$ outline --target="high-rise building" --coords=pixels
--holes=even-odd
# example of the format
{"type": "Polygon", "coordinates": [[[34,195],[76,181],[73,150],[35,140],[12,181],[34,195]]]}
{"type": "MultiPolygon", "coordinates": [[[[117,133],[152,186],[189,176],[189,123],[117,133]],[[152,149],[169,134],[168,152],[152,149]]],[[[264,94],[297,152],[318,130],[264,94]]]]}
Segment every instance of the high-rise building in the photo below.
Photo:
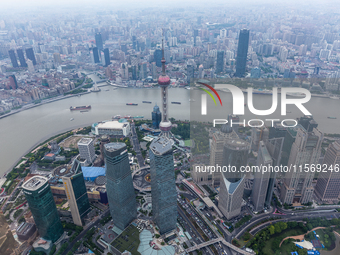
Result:
{"type": "Polygon", "coordinates": [[[75,225],[82,226],[83,224],[82,219],[89,213],[91,209],[87,193],[86,185],[85,185],[83,173],[81,171],[81,166],[78,160],[74,160],[72,167],[70,171],[67,175],[62,176],[62,179],[66,193],[71,212],[72,218],[75,225]]]}
{"type": "Polygon", "coordinates": [[[103,42],[101,33],[99,32],[100,33],[96,33],[95,36],[96,47],[97,47],[99,51],[103,50],[103,42]]]}
{"type": "Polygon", "coordinates": [[[238,45],[237,55],[236,62],[236,71],[235,76],[238,77],[242,77],[245,75],[247,58],[248,49],[249,39],[249,30],[247,29],[243,29],[241,30],[240,31],[238,45]]]}
{"type": "Polygon", "coordinates": [[[158,67],[161,67],[162,65],[162,61],[161,63],[162,57],[162,50],[160,49],[156,49],[154,52],[154,59],[156,63],[157,68],[158,67]]]}
{"type": "Polygon", "coordinates": [[[193,34],[194,40],[194,46],[196,46],[196,42],[197,43],[196,41],[198,36],[198,31],[199,30],[195,29],[193,34]]]}
{"type": "Polygon", "coordinates": [[[305,128],[307,132],[312,132],[314,128],[317,128],[318,127],[318,123],[314,120],[312,116],[303,116],[298,119],[298,124],[299,124],[305,128]]]}
{"type": "Polygon", "coordinates": [[[24,55],[24,53],[22,49],[17,49],[17,54],[20,62],[20,66],[23,67],[27,67],[26,61],[24,55]]]}
{"type": "Polygon", "coordinates": [[[159,109],[159,108],[156,103],[153,109],[152,116],[152,124],[154,129],[158,129],[159,127],[159,125],[162,119],[162,114],[159,109]]]}
{"type": "MultiPolygon", "coordinates": [[[[278,137],[280,138],[276,138],[268,139],[265,144],[268,151],[271,157],[273,162],[273,166],[279,166],[279,165],[281,161],[282,150],[284,142],[284,138],[282,137],[278,137]]],[[[271,205],[272,197],[274,190],[275,183],[276,177],[276,172],[271,172],[270,174],[265,202],[265,205],[268,209],[271,205]]]]}
{"type": "Polygon", "coordinates": [[[60,55],[60,53],[53,53],[54,63],[59,66],[60,64],[61,66],[62,61],[60,55]]]}
{"type": "Polygon", "coordinates": [[[78,141],[78,147],[81,159],[85,159],[87,164],[91,164],[95,158],[96,157],[94,148],[93,139],[89,138],[82,138],[82,139],[78,141]]]}
{"type": "Polygon", "coordinates": [[[39,176],[34,176],[25,182],[22,186],[23,191],[27,200],[30,210],[32,214],[40,235],[42,238],[55,242],[61,237],[64,231],[61,223],[55,203],[47,177],[39,176]]]}
{"type": "Polygon", "coordinates": [[[29,58],[27,61],[28,72],[29,71],[30,72],[34,72],[35,70],[33,63],[29,58]]]}
{"type": "Polygon", "coordinates": [[[216,68],[216,73],[222,73],[224,69],[224,51],[218,51],[217,53],[216,68]]]}
{"type": "Polygon", "coordinates": [[[26,55],[28,59],[30,59],[33,63],[33,65],[36,65],[36,60],[35,55],[33,49],[34,48],[28,48],[24,51],[26,51],[26,55]]]}
{"type": "MultiPolygon", "coordinates": [[[[211,149],[210,156],[210,165],[213,166],[217,167],[218,166],[222,166],[223,162],[223,156],[224,158],[223,152],[224,144],[227,140],[232,139],[237,139],[238,137],[237,133],[230,126],[225,124],[226,125],[222,125],[221,130],[220,132],[215,132],[212,137],[211,149]]],[[[219,172],[214,171],[212,175],[213,186],[220,186],[220,183],[222,179],[222,174],[219,172]]]]}
{"type": "Polygon", "coordinates": [[[260,141],[267,141],[267,140],[269,136],[269,131],[267,127],[263,126],[261,127],[252,127],[251,140],[251,147],[253,151],[257,152],[259,148],[259,145],[260,141]]]}
{"type": "Polygon", "coordinates": [[[12,49],[8,51],[9,56],[11,60],[12,66],[15,67],[19,67],[18,64],[17,59],[15,53],[16,52],[12,49]]]}
{"type": "Polygon", "coordinates": [[[99,54],[98,47],[93,47],[92,49],[93,59],[94,63],[100,63],[99,54]]]}
{"type": "Polygon", "coordinates": [[[166,75],[165,68],[165,63],[166,61],[164,57],[164,44],[162,39],[162,61],[161,59],[162,67],[162,74],[159,76],[158,81],[159,86],[160,85],[161,89],[161,93],[162,113],[162,120],[159,126],[163,136],[169,137],[171,131],[172,125],[169,119],[168,118],[168,87],[170,84],[170,80],[169,76],[166,75]]]}
{"type": "Polygon", "coordinates": [[[230,167],[234,168],[235,172],[228,171],[221,174],[222,176],[220,186],[219,200],[218,207],[222,213],[228,220],[239,215],[241,211],[241,207],[243,198],[245,177],[241,172],[241,166],[245,166],[247,164],[248,156],[248,152],[250,148],[250,144],[240,139],[227,139],[224,145],[223,154],[223,161],[222,166],[228,167],[230,164],[230,167]]]}
{"type": "Polygon", "coordinates": [[[194,73],[195,67],[192,65],[187,65],[187,81],[189,85],[191,81],[194,77],[194,73]]]}
{"type": "Polygon", "coordinates": [[[326,171],[320,171],[315,189],[316,195],[323,201],[337,201],[340,194],[340,172],[335,168],[338,167],[340,163],[340,141],[335,141],[329,145],[325,154],[323,161],[323,165],[326,165],[327,167],[326,171]]]}
{"type": "Polygon", "coordinates": [[[152,205],[153,219],[159,228],[160,234],[164,234],[176,229],[177,215],[177,196],[175,180],[173,156],[172,143],[168,137],[160,136],[152,141],[149,152],[150,158],[151,191],[152,197],[152,205]]]}
{"type": "Polygon", "coordinates": [[[104,151],[106,167],[106,174],[107,182],[106,187],[111,217],[112,215],[113,222],[118,228],[122,230],[126,228],[137,216],[136,199],[135,194],[129,162],[127,148],[125,143],[108,143],[104,145],[104,151]]]}
{"type": "Polygon", "coordinates": [[[103,50],[104,54],[105,62],[105,66],[106,66],[110,65],[111,61],[110,63],[110,55],[109,50],[110,49],[106,48],[103,50]]]}
{"type": "Polygon", "coordinates": [[[135,65],[131,66],[132,80],[137,80],[138,76],[137,75],[137,67],[138,66],[135,65]]]}
{"type": "MultiPolygon", "coordinates": [[[[264,208],[267,194],[269,181],[270,177],[270,171],[262,171],[263,168],[258,171],[254,173],[254,177],[253,188],[251,198],[252,203],[253,202],[254,206],[254,210],[258,212],[262,211],[264,208]]],[[[263,141],[260,141],[258,150],[257,165],[258,166],[269,167],[273,165],[272,159],[263,141]]]]}
{"type": "Polygon", "coordinates": [[[9,85],[13,90],[18,88],[18,86],[16,78],[14,74],[13,75],[9,75],[9,85]]]}
{"type": "MultiPolygon", "coordinates": [[[[294,142],[292,145],[288,162],[288,166],[294,166],[298,168],[300,166],[305,166],[305,164],[309,164],[309,166],[313,164],[318,164],[321,151],[321,146],[323,139],[323,133],[318,130],[319,129],[314,128],[312,132],[308,132],[304,127],[299,124],[296,126],[297,130],[296,137],[294,142]]],[[[305,171],[302,169],[304,171],[291,171],[286,173],[283,184],[281,188],[281,200],[283,203],[290,204],[296,203],[305,204],[311,202],[314,190],[312,185],[312,181],[314,176],[315,171],[305,171]]]]}

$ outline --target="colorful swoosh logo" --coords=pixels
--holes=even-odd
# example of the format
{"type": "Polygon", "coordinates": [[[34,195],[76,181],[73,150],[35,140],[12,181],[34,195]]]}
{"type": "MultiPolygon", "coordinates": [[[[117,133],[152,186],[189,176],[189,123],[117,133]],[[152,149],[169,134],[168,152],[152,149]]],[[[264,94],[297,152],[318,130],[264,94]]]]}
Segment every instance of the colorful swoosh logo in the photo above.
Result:
{"type": "MultiPolygon", "coordinates": [[[[209,85],[201,82],[197,82],[197,83],[205,86],[210,89],[210,90],[214,92],[214,93],[217,97],[218,98],[221,105],[222,107],[222,103],[221,99],[219,95],[215,89],[209,85]]],[[[208,94],[213,100],[215,104],[216,105],[217,105],[216,101],[214,97],[211,92],[203,88],[199,88],[208,94]]]]}

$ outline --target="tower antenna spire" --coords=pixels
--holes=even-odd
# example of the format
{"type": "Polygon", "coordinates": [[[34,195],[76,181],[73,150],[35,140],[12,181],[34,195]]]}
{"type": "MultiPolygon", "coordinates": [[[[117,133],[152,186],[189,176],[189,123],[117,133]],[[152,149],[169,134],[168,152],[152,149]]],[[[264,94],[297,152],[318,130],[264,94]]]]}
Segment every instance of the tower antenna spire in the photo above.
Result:
{"type": "Polygon", "coordinates": [[[165,62],[164,51],[164,29],[162,32],[162,38],[163,36],[162,41],[162,61],[161,59],[162,65],[162,74],[163,76],[167,75],[165,73],[165,64],[166,60],[165,62]]]}

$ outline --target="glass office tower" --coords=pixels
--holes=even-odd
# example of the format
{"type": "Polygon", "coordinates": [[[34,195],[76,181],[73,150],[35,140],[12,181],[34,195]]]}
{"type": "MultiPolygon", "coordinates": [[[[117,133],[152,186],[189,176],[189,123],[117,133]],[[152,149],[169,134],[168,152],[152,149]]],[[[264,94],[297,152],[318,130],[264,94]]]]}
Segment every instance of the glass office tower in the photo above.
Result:
{"type": "Polygon", "coordinates": [[[79,161],[75,160],[72,166],[70,173],[62,177],[62,179],[65,189],[70,208],[73,221],[75,225],[82,226],[83,224],[82,219],[88,214],[91,209],[88,197],[85,183],[83,175],[79,161]]]}
{"type": "Polygon", "coordinates": [[[49,184],[47,178],[42,176],[34,176],[27,181],[22,185],[23,191],[27,200],[28,204],[33,216],[34,220],[39,232],[40,236],[48,240],[55,242],[61,237],[64,231],[62,226],[49,184]]]}
{"type": "Polygon", "coordinates": [[[249,30],[247,29],[242,29],[240,32],[239,37],[237,54],[236,63],[236,71],[235,76],[238,77],[242,77],[245,75],[246,67],[247,55],[248,51],[249,37],[249,30]]]}
{"type": "Polygon", "coordinates": [[[104,151],[106,167],[106,174],[107,182],[106,187],[111,216],[115,225],[122,230],[126,228],[132,220],[134,220],[137,216],[136,201],[129,162],[127,149],[125,143],[108,143],[104,145],[104,151]]]}
{"type": "Polygon", "coordinates": [[[152,205],[152,211],[154,220],[159,228],[160,234],[164,234],[174,230],[176,228],[177,216],[177,194],[176,189],[174,167],[171,139],[162,136],[154,139],[150,146],[150,167],[151,183],[152,205]]]}

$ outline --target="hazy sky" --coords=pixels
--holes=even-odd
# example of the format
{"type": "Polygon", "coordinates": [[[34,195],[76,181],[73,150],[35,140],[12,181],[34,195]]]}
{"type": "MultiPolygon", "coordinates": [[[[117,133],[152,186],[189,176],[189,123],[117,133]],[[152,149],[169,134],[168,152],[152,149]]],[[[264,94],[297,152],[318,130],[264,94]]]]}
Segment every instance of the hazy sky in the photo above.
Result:
{"type": "Polygon", "coordinates": [[[57,9],[66,9],[71,10],[75,7],[75,11],[86,9],[86,10],[91,9],[96,11],[103,10],[103,11],[110,10],[125,10],[129,8],[136,9],[140,8],[155,7],[194,7],[196,10],[200,8],[219,6],[225,6],[226,8],[233,6],[248,9],[254,6],[265,6],[269,4],[271,6],[285,6],[296,9],[310,7],[314,7],[318,10],[323,9],[331,10],[333,12],[339,12],[340,8],[340,0],[231,0],[211,0],[213,1],[205,0],[0,0],[0,12],[5,16],[15,14],[15,11],[20,12],[28,12],[31,10],[39,10],[41,8],[55,10],[57,13],[57,9]]]}

